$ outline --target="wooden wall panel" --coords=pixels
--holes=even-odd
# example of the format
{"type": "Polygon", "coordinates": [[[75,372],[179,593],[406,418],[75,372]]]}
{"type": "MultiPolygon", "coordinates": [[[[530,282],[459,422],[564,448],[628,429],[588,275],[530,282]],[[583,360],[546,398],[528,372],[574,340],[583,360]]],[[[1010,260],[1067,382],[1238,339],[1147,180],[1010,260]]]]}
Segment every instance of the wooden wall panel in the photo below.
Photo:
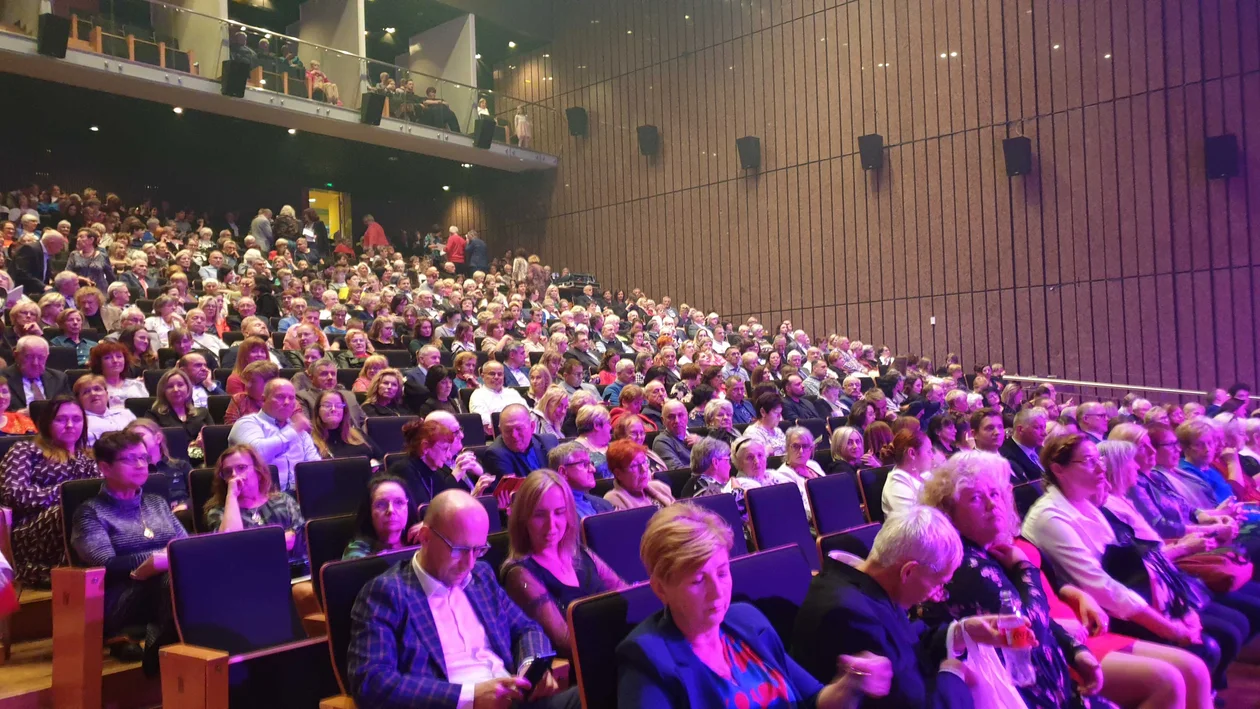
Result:
{"type": "Polygon", "coordinates": [[[981,3],[974,0],[787,0],[783,2],[555,0],[555,43],[498,69],[496,92],[507,110],[514,96],[536,102],[536,143],[562,160],[553,178],[522,174],[499,203],[451,206],[449,219],[484,226],[496,250],[522,244],[553,264],[591,272],[613,289],[639,286],[738,321],[755,314],[772,330],[783,316],[821,336],[833,330],[904,353],[1002,361],[1010,371],[1204,388],[1260,376],[1260,328],[1255,327],[1260,269],[1260,8],[1246,0],[1112,0],[1073,5],[1044,0],[981,3]],[[1245,165],[1239,178],[1208,182],[1204,174],[1203,137],[1228,132],[1238,135],[1245,165]],[[1006,177],[1000,141],[1016,135],[1034,140],[1034,175],[1006,177]],[[885,136],[885,168],[877,173],[861,169],[856,138],[872,131],[885,136]],[[762,168],[754,173],[740,170],[733,140],[746,134],[762,138],[762,168]],[[588,107],[592,134],[586,139],[568,137],[562,113],[567,106],[588,107]],[[654,159],[639,156],[635,128],[645,123],[661,128],[662,150],[654,159]]]}

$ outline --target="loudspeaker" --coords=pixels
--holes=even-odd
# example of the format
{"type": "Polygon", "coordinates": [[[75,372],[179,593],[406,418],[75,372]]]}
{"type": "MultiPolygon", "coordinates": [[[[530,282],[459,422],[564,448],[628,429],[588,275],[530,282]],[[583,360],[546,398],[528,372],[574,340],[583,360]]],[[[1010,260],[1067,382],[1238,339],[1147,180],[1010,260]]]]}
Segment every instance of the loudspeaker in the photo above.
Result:
{"type": "Polygon", "coordinates": [[[221,64],[221,95],[243,98],[251,67],[249,62],[226,60],[221,64]]]}
{"type": "Polygon", "coordinates": [[[639,146],[642,155],[647,156],[651,156],[656,155],[659,151],[660,146],[659,141],[659,131],[656,126],[646,125],[637,127],[639,146]]]}
{"type": "Polygon", "coordinates": [[[1003,147],[1007,176],[1011,177],[1029,174],[1032,170],[1032,152],[1031,139],[1023,136],[1003,140],[1003,147]]]}
{"type": "Polygon", "coordinates": [[[37,52],[42,55],[65,59],[70,31],[70,22],[69,18],[57,16],[49,13],[39,15],[38,24],[37,52]]]}
{"type": "Polygon", "coordinates": [[[1238,144],[1236,135],[1232,134],[1206,137],[1205,146],[1205,160],[1208,179],[1221,179],[1238,176],[1238,144]]]}
{"type": "Polygon", "coordinates": [[[371,93],[362,94],[361,100],[360,123],[365,125],[380,126],[386,98],[385,94],[371,93]]]}
{"type": "Polygon", "coordinates": [[[579,107],[570,107],[565,110],[568,123],[570,135],[576,137],[585,137],[588,133],[588,114],[585,108],[579,107]]]}
{"type": "Polygon", "coordinates": [[[882,169],[883,165],[883,137],[879,134],[871,134],[858,137],[858,142],[861,162],[863,169],[868,170],[882,169]]]}
{"type": "Polygon", "coordinates": [[[474,137],[474,141],[475,147],[482,149],[490,149],[497,127],[495,120],[491,117],[480,117],[475,124],[474,137]]]}
{"type": "Polygon", "coordinates": [[[761,156],[760,141],[759,137],[751,136],[738,138],[736,142],[742,169],[758,169],[761,164],[761,156]]]}

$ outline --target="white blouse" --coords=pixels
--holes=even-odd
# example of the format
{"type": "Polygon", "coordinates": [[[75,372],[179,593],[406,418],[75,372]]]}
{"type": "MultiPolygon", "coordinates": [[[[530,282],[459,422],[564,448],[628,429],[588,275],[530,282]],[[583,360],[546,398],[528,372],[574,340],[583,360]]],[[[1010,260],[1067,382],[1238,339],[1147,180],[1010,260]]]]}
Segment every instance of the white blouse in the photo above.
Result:
{"type": "Polygon", "coordinates": [[[920,492],[926,479],[930,478],[930,474],[925,474],[923,478],[919,478],[901,468],[894,468],[888,475],[884,485],[881,500],[881,506],[885,517],[904,510],[917,504],[920,492]]]}
{"type": "MultiPolygon", "coordinates": [[[[785,463],[781,467],[774,471],[774,473],[795,484],[799,489],[801,495],[802,501],[807,517],[812,521],[812,512],[806,491],[806,485],[807,479],[799,474],[785,463]]],[[[824,477],[825,473],[820,466],[815,460],[811,459],[806,462],[806,467],[817,477],[824,477]]]]}

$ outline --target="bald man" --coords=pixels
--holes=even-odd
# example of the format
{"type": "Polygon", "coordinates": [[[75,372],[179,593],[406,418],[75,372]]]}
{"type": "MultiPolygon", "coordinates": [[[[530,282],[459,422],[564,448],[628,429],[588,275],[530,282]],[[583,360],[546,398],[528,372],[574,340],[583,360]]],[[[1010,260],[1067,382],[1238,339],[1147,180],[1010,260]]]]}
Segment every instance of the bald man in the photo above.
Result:
{"type": "Polygon", "coordinates": [[[427,510],[419,536],[421,547],[410,560],[400,563],[369,582],[360,593],[352,611],[351,638],[346,658],[350,690],[357,704],[382,709],[400,709],[421,706],[579,708],[575,687],[560,693],[550,673],[534,689],[520,676],[534,658],[554,654],[545,633],[503,592],[491,567],[476,561],[487,553],[489,521],[483,506],[465,491],[449,490],[436,495],[427,510]]]}
{"type": "Polygon", "coordinates": [[[286,492],[295,491],[294,467],[297,463],[320,460],[321,456],[312,439],[310,421],[299,409],[296,395],[292,382],[282,378],[275,378],[268,382],[264,390],[264,403],[261,411],[241,417],[233,425],[228,437],[230,445],[245,444],[252,446],[268,465],[275,465],[279,474],[281,488],[286,492]]]}

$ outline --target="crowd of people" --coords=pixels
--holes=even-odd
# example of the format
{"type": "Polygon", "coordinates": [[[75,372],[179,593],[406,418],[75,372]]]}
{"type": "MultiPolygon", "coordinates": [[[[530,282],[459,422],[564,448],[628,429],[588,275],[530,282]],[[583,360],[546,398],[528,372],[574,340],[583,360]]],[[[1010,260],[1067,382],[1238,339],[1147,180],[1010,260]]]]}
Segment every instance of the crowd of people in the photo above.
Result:
{"type": "MultiPolygon", "coordinates": [[[[842,707],[860,695],[876,706],[970,706],[966,644],[1010,645],[997,625],[1014,607],[1037,642],[1031,657],[1040,681],[1013,688],[1027,706],[1211,706],[1231,661],[1260,628],[1260,594],[1248,560],[1260,537],[1260,419],[1250,417],[1250,389],[1239,383],[1201,403],[1155,405],[1140,397],[1076,403],[1049,384],[1021,387],[996,362],[966,370],[952,353],[941,364],[830,334],[814,337],[785,321],[769,331],[755,316],[734,324],[698,307],[595,286],[518,249],[493,259],[483,240],[454,226],[393,243],[369,215],[358,242],[332,237],[314,210],[263,209],[245,226],[228,214],[218,233],[188,212],[144,205],[127,210],[117,196],[31,187],[8,195],[10,220],[0,225],[0,286],[12,294],[0,338],[0,433],[22,437],[0,461],[0,504],[13,509],[13,577],[24,586],[45,586],[63,556],[60,483],[102,477],[102,493],[74,515],[71,547],[88,563],[105,567],[107,628],[148,625],[145,642],[110,649],[156,670],[156,648],[172,636],[164,545],[197,527],[214,533],[273,524],[285,528],[294,579],[311,574],[294,471],[302,462],[358,456],[374,467],[345,559],[420,547],[412,559],[370,582],[354,607],[348,680],[360,705],[388,707],[430,702],[577,707],[577,698],[548,675],[534,688],[518,676],[534,657],[572,654],[565,609],[576,599],[626,586],[611,566],[580,542],[581,519],[619,509],[656,508],[640,549],[653,589],[669,610],[646,621],[619,647],[620,694],[623,706],[744,705],[756,698],[842,707]],[[780,638],[754,608],[730,603],[730,549],[736,530],[686,499],[730,493],[744,516],[747,491],[774,484],[795,485],[809,514],[808,480],[880,468],[883,496],[865,502],[886,519],[868,558],[825,558],[791,636],[780,638]],[[488,552],[489,518],[480,495],[496,495],[507,516],[510,551],[502,569],[476,563],[488,552]],[[192,466],[214,469],[212,494],[195,526],[186,479],[192,466]],[[388,450],[369,435],[368,418],[407,416],[401,450],[388,450]],[[201,433],[208,424],[231,425],[226,451],[209,460],[201,433]],[[488,445],[466,446],[463,413],[482,429],[488,445]],[[162,430],[183,429],[189,448],[171,451],[162,430]],[[166,478],[166,498],[141,489],[155,472],[166,478]],[[688,474],[679,495],[657,473],[688,474]],[[127,402],[152,398],[139,416],[127,402]],[[228,403],[216,421],[211,400],[228,403]],[[1039,484],[1026,506],[1014,500],[1039,484]]],[[[309,582],[298,581],[292,591],[299,610],[318,609],[309,582]]]]}

